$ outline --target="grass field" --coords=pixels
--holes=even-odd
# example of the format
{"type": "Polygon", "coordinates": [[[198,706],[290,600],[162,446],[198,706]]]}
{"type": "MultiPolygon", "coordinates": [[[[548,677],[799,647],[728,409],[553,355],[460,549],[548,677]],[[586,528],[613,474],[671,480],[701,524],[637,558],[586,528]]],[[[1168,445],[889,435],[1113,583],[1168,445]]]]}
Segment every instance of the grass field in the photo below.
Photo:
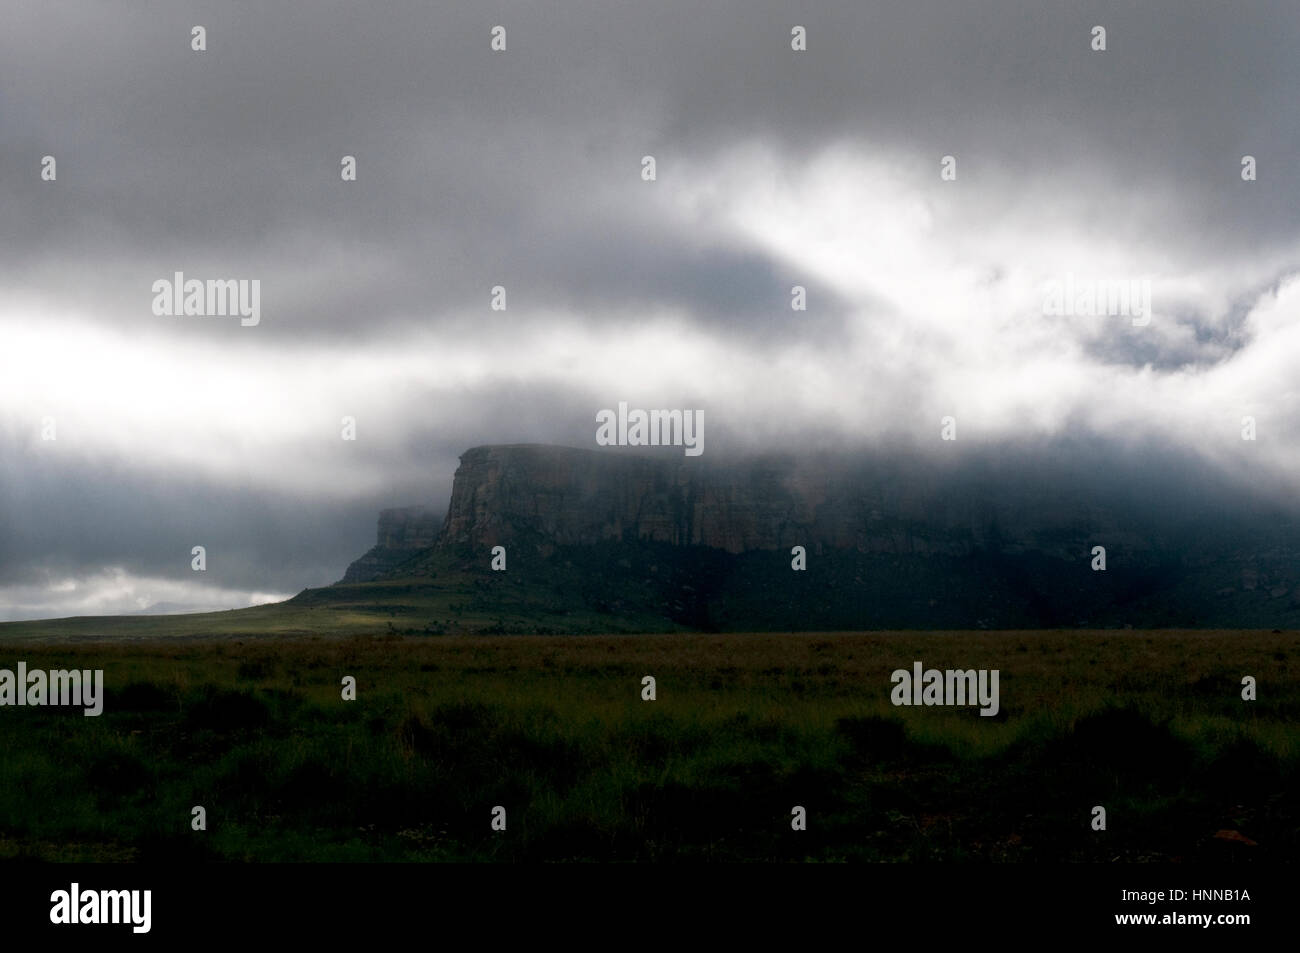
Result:
{"type": "Polygon", "coordinates": [[[78,709],[0,707],[0,857],[63,860],[1009,861],[1290,860],[1300,842],[1300,694],[1294,632],[1108,632],[520,637],[398,637],[151,641],[122,644],[4,644],[0,667],[104,669],[105,713],[89,719],[78,709]],[[999,668],[1002,712],[990,719],[971,709],[892,707],[889,674],[918,660],[938,668],[999,668]],[[1241,700],[1240,678],[1258,678],[1259,700],[1241,700]],[[1089,827],[1094,804],[1107,808],[1107,831],[1089,827]],[[207,809],[208,830],[190,830],[194,805],[207,809]],[[807,831],[790,829],[795,804],[807,808],[807,831]],[[341,700],[343,676],[356,677],[358,700],[341,700]],[[641,700],[641,678],[657,679],[657,700],[641,700]],[[507,810],[507,830],[490,830],[491,809],[507,810]]]}

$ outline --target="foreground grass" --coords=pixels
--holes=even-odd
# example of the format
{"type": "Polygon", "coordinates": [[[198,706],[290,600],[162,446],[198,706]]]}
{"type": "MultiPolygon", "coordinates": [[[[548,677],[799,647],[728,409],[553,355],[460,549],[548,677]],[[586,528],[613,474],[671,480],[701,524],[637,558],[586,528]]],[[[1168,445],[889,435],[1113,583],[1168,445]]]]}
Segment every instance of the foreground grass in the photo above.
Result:
{"type": "Polygon", "coordinates": [[[64,860],[485,860],[1002,861],[1289,860],[1300,843],[1300,688],[1292,633],[1099,632],[563,637],[311,638],[3,646],[0,667],[105,669],[105,715],[86,719],[79,709],[0,708],[0,857],[64,860]],[[889,704],[890,672],[920,659],[928,667],[999,668],[1002,712],[979,718],[975,709],[895,708],[889,704]],[[1241,676],[1258,678],[1259,701],[1240,700],[1241,676]],[[192,806],[206,807],[208,831],[190,831],[192,806]],[[1090,830],[1092,806],[1107,808],[1108,831],[1090,830]],[[507,808],[507,832],[489,829],[494,805],[507,808]],[[641,701],[642,676],[657,678],[658,700],[641,701]],[[790,830],[794,805],[808,809],[808,830],[790,830]],[[340,700],[344,675],[357,678],[357,701],[340,700]]]}

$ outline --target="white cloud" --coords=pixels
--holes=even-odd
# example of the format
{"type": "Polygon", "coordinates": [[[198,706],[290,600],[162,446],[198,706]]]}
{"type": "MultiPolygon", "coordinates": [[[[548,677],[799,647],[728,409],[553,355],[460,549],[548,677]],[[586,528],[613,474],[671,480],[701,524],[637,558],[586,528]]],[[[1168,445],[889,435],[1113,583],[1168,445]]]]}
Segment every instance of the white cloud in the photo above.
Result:
{"type": "Polygon", "coordinates": [[[23,585],[0,586],[0,622],[58,617],[132,614],[153,611],[182,612],[216,611],[270,603],[288,598],[292,594],[284,593],[233,590],[196,583],[134,575],[118,567],[107,567],[98,571],[81,575],[50,575],[45,579],[23,585]]]}

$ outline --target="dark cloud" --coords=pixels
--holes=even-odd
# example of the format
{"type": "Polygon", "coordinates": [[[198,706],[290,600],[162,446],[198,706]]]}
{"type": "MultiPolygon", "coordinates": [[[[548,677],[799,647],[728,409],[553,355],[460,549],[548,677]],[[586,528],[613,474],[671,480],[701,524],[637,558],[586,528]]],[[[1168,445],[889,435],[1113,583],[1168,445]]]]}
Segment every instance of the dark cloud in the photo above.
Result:
{"type": "Polygon", "coordinates": [[[229,588],[288,590],[329,581],[368,543],[379,506],[445,502],[457,454],[472,444],[537,440],[589,446],[594,411],[622,399],[707,408],[711,449],[868,444],[891,432],[919,442],[949,410],[969,421],[962,433],[1007,441],[1045,406],[1043,428],[1125,441],[1140,403],[1155,408],[1142,425],[1188,454],[1208,454],[1203,415],[1226,431],[1249,409],[1275,423],[1260,473],[1284,466],[1294,395],[1285,382],[1285,357],[1300,347],[1268,305],[1294,307],[1287,280],[1300,270],[1298,10],[1291,1],[1234,3],[909,2],[527,3],[132,3],[45,4],[10,2],[0,46],[0,282],[9,373],[40,371],[0,391],[0,586],[117,565],[139,575],[184,580],[192,538],[210,539],[211,577],[229,588]],[[1027,286],[1074,265],[1106,276],[1156,275],[1156,321],[1142,329],[1113,318],[1047,325],[1027,286]],[[263,285],[263,323],[254,331],[227,322],[153,317],[151,283],[180,269],[189,277],[256,277],[263,285]],[[64,427],[58,456],[22,436],[56,410],[64,427]],[[336,421],[357,412],[370,442],[338,447],[336,421]],[[790,285],[808,287],[809,311],[789,311],[790,285]],[[959,181],[939,182],[939,158],[957,156],[959,181]],[[339,159],[358,156],[358,182],[339,182],[339,159]],[[508,53],[489,52],[489,28],[507,27],[508,53]],[[509,312],[489,310],[489,288],[507,286],[509,312]],[[808,28],[809,52],[789,51],[793,25],[808,28]],[[39,159],[57,157],[58,183],[40,181],[39,159]],[[208,28],[208,51],[188,49],[193,24],[208,28]],[[1243,154],[1258,158],[1258,182],[1240,181],[1243,154]],[[1088,49],[1093,24],[1107,27],[1107,52],[1088,49]],[[657,157],[658,181],[638,177],[643,154],[657,157]],[[824,156],[850,157],[821,182],[824,156]]]}

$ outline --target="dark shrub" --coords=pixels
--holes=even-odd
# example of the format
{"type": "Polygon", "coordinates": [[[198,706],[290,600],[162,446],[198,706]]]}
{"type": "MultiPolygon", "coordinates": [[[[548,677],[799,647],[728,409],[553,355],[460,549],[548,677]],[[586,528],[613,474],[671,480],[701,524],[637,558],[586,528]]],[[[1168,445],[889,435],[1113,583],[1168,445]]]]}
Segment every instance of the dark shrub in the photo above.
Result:
{"type": "Polygon", "coordinates": [[[177,706],[177,698],[172,692],[152,682],[132,681],[118,691],[110,693],[105,702],[105,709],[114,713],[174,711],[177,706]]]}
{"type": "Polygon", "coordinates": [[[270,712],[266,704],[253,693],[246,691],[220,690],[206,694],[187,707],[186,714],[186,726],[193,730],[209,730],[220,733],[253,730],[263,728],[270,722],[270,712]]]}
{"type": "Polygon", "coordinates": [[[876,716],[840,718],[835,722],[835,732],[848,741],[856,754],[873,759],[895,759],[903,757],[907,745],[905,728],[901,722],[876,716]]]}

